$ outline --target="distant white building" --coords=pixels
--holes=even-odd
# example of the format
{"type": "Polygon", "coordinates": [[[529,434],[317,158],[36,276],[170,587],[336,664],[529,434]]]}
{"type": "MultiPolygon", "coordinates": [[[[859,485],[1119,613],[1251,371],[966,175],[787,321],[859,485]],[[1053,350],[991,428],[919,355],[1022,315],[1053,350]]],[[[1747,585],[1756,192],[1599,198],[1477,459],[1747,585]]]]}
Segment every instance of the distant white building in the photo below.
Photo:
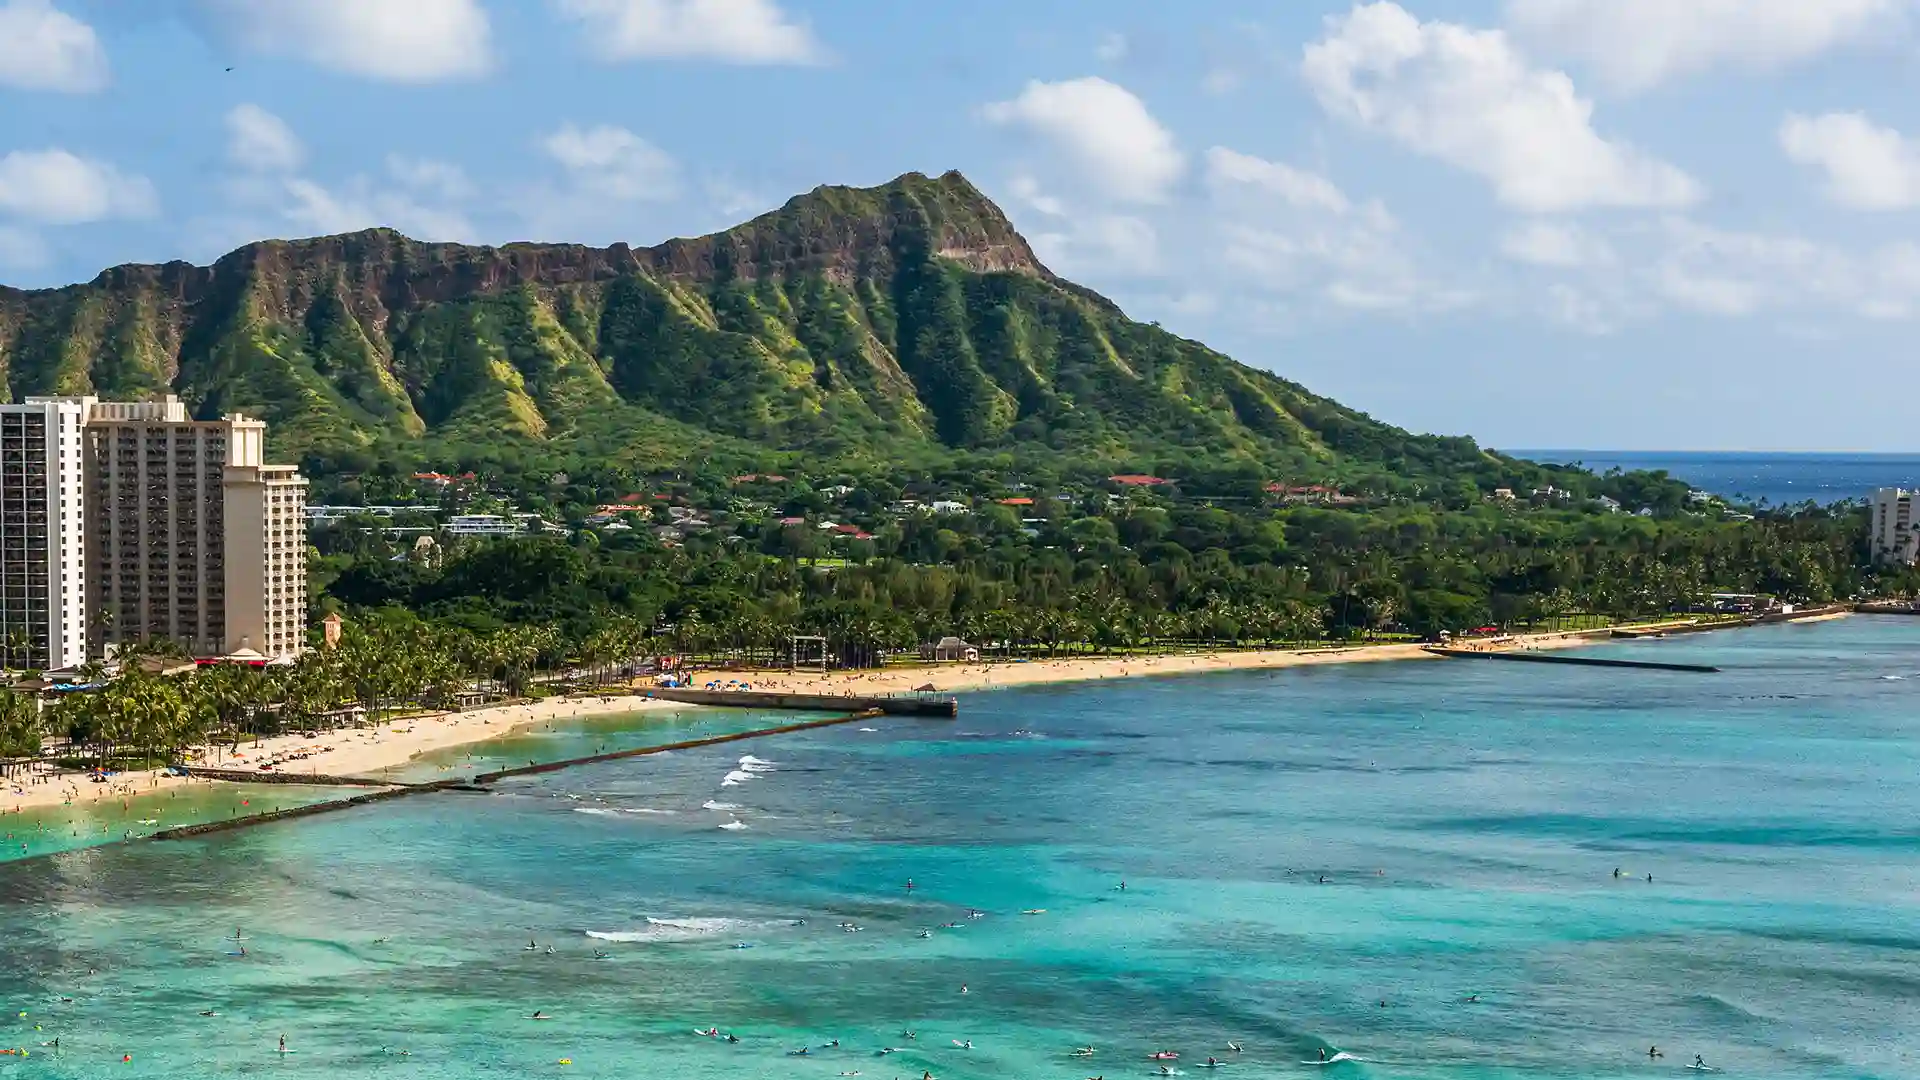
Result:
{"type": "Polygon", "coordinates": [[[566,528],[547,523],[536,514],[526,513],[507,515],[477,514],[451,516],[446,523],[445,530],[449,535],[464,536],[484,535],[507,536],[523,535],[531,532],[566,533],[566,528]]]}
{"type": "Polygon", "coordinates": [[[1880,488],[1874,493],[1871,520],[1871,541],[1873,553],[1877,560],[1912,565],[1920,560],[1920,531],[1916,531],[1914,519],[1914,501],[1920,493],[1899,488],[1880,488]]]}

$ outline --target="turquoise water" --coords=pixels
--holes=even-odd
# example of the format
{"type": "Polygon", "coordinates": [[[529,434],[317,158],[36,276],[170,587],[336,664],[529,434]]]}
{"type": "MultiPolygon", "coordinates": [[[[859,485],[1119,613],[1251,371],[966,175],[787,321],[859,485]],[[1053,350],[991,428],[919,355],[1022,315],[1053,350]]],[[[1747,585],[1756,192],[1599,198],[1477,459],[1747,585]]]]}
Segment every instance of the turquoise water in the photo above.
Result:
{"type": "MultiPolygon", "coordinates": [[[[129,834],[142,838],[162,829],[237,818],[362,794],[365,790],[264,784],[231,784],[207,782],[140,793],[128,798],[17,810],[6,801],[11,785],[0,790],[0,861],[32,859],[66,851],[121,843],[129,834]]],[[[0,870],[0,883],[9,871],[0,870]]]]}
{"type": "Polygon", "coordinates": [[[117,845],[0,866],[0,1040],[34,1055],[0,1059],[0,1077],[827,1077],[1056,1078],[1148,1076],[1150,1051],[1174,1048],[1187,1075],[1210,1053],[1235,1059],[1228,1075],[1445,1078],[1681,1075],[1695,1053],[1737,1077],[1920,1077],[1920,732],[1920,620],[1863,619],[1613,646],[1603,651],[1723,664],[1714,676],[1466,662],[1379,664],[1004,691],[964,697],[959,721],[882,720],[610,764],[516,782],[491,795],[446,793],[182,843],[117,845]],[[1364,1059],[1307,1067],[1323,1046],[1364,1059]],[[690,1034],[712,1024],[742,1036],[732,1045],[690,1034]],[[240,926],[249,956],[229,956],[240,926]]]}

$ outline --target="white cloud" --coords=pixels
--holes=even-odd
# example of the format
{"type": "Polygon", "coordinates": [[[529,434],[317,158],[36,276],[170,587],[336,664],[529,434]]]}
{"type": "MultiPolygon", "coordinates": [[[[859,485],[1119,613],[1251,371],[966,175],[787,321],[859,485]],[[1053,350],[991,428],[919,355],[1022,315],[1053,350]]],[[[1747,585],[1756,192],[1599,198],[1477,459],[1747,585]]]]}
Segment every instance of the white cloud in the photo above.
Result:
{"type": "Polygon", "coordinates": [[[1064,216],[1067,211],[1062,200],[1046,193],[1036,178],[1027,173],[1018,173],[1012,177],[1009,187],[1013,196],[1040,213],[1053,217],[1064,216]]]}
{"type": "Polygon", "coordinates": [[[773,0],[550,0],[561,16],[584,24],[589,48],[603,60],[616,61],[644,58],[685,57],[709,58],[739,64],[817,64],[828,56],[807,25],[790,19],[773,0]]]}
{"type": "Polygon", "coordinates": [[[584,129],[569,123],[543,138],[540,144],[547,154],[566,169],[579,191],[618,201],[662,200],[677,196],[680,185],[680,165],[664,151],[627,129],[606,124],[584,129]]]}
{"type": "Polygon", "coordinates": [[[1207,179],[1216,190],[1237,185],[1244,185],[1279,197],[1293,207],[1304,209],[1318,208],[1337,214],[1345,214],[1352,206],[1343,192],[1326,177],[1282,163],[1269,161],[1216,146],[1206,151],[1207,179]]]}
{"type": "Polygon", "coordinates": [[[1821,169],[1826,175],[1828,197],[1839,204],[1863,210],[1893,210],[1920,206],[1920,143],[1890,128],[1878,126],[1860,113],[1830,113],[1815,117],[1787,115],[1778,133],[1783,152],[1794,162],[1821,169]]]}
{"type": "Polygon", "coordinates": [[[1551,321],[1583,333],[1601,335],[1612,333],[1618,328],[1619,323],[1607,304],[1585,291],[1564,282],[1553,282],[1547,287],[1545,312],[1551,321]]]}
{"type": "Polygon", "coordinates": [[[708,177],[702,184],[710,207],[731,224],[768,210],[778,205],[780,200],[769,198],[760,192],[723,175],[708,177]]]}
{"type": "Polygon", "coordinates": [[[0,224],[0,267],[18,270],[40,269],[50,261],[50,253],[41,238],[35,233],[27,229],[0,224]]]}
{"type": "Polygon", "coordinates": [[[260,107],[245,103],[228,113],[229,157],[237,169],[224,189],[229,216],[214,228],[223,238],[235,234],[251,240],[263,232],[329,235],[385,226],[422,241],[474,241],[478,234],[462,208],[477,192],[461,168],[446,162],[395,154],[387,156],[383,175],[354,174],[335,185],[299,172],[305,153],[299,138],[283,121],[260,107]]]}
{"type": "Polygon", "coordinates": [[[1133,276],[1153,275],[1166,269],[1159,247],[1157,230],[1150,222],[1133,215],[1095,215],[1073,221],[1070,230],[1039,233],[1032,240],[1041,261],[1058,273],[1096,272],[1133,276]]]}
{"type": "Polygon", "coordinates": [[[1310,298],[1339,309],[1404,312],[1435,311],[1460,307],[1475,300],[1468,290],[1440,283],[1420,266],[1392,214],[1377,199],[1358,204],[1329,179],[1314,172],[1215,146],[1205,155],[1213,225],[1224,264],[1242,275],[1242,286],[1256,292],[1310,298]]]}
{"type": "Polygon", "coordinates": [[[335,190],[301,176],[285,180],[286,202],[279,209],[280,216],[306,235],[325,235],[359,231],[376,227],[390,227],[414,239],[429,241],[474,242],[477,232],[463,213],[450,207],[422,202],[387,183],[359,175],[335,190]]]}
{"type": "Polygon", "coordinates": [[[122,173],[109,164],[75,155],[60,148],[37,151],[14,151],[0,158],[0,209],[25,219],[50,224],[75,224],[115,218],[145,217],[155,212],[158,202],[152,185],[140,175],[122,173]]]}
{"type": "Polygon", "coordinates": [[[404,186],[447,202],[457,202],[473,198],[478,189],[458,165],[431,159],[391,154],[386,158],[387,174],[404,186]]]}
{"type": "Polygon", "coordinates": [[[91,26],[54,7],[49,0],[13,0],[0,5],[0,85],[18,88],[87,93],[105,88],[109,78],[107,56],[91,26]]]}
{"type": "Polygon", "coordinates": [[[304,148],[290,128],[276,115],[257,105],[244,103],[231,109],[225,118],[228,135],[228,157],[233,164],[250,171],[271,172],[291,172],[299,167],[304,157],[304,148]]]}
{"type": "Polygon", "coordinates": [[[1579,96],[1565,74],[1528,65],[1500,30],[1479,30],[1443,22],[1423,23],[1393,2],[1378,2],[1354,8],[1348,15],[1329,18],[1327,36],[1306,47],[1301,72],[1322,107],[1331,114],[1386,135],[1417,152],[1442,160],[1490,180],[1501,203],[1529,212],[1561,212],[1590,207],[1678,207],[1694,203],[1704,195],[1700,184],[1679,169],[1620,141],[1605,138],[1592,127],[1592,102],[1579,96]]]}
{"type": "Polygon", "coordinates": [[[1658,294],[1674,305],[1708,315],[1735,317],[1809,309],[1858,315],[1910,306],[1920,294],[1920,279],[1884,274],[1883,269],[1897,268],[1897,248],[1856,254],[1798,236],[1718,229],[1681,218],[1664,221],[1656,238],[1662,247],[1648,273],[1658,294]]]}
{"type": "Polygon", "coordinates": [[[1670,80],[1728,63],[1752,69],[1771,69],[1795,63],[1859,40],[1902,17],[1912,0],[1507,0],[1508,21],[1516,33],[1550,51],[1584,61],[1610,86],[1625,92],[1642,91],[1670,80]]]}
{"type": "Polygon", "coordinates": [[[201,6],[244,47],[264,54],[296,56],[324,68],[357,76],[402,83],[427,83],[483,75],[491,66],[491,29],[485,10],[474,0],[202,0],[201,6]]]}
{"type": "Polygon", "coordinates": [[[1140,99],[1120,86],[1097,76],[1058,82],[1029,82],[1018,98],[988,105],[982,113],[992,123],[1026,128],[1066,154],[1094,186],[1123,201],[1150,203],[1163,201],[1184,172],[1185,161],[1170,132],[1154,118],[1140,99]]]}
{"type": "Polygon", "coordinates": [[[1572,223],[1532,220],[1521,224],[1505,233],[1501,241],[1501,251],[1510,259],[1531,265],[1567,269],[1608,265],[1615,261],[1615,253],[1607,241],[1572,223]]]}

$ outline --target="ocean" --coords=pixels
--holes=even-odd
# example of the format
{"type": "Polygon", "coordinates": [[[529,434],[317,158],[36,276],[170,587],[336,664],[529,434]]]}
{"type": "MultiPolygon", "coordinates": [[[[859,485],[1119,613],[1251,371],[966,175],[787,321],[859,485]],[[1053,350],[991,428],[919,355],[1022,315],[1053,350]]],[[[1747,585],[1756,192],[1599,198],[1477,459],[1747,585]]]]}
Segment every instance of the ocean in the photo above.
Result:
{"type": "Polygon", "coordinates": [[[1510,451],[1515,456],[1540,462],[1577,463],[1597,473],[1616,467],[1626,470],[1663,470],[1701,490],[1746,502],[1757,503],[1763,499],[1774,505],[1796,504],[1810,499],[1823,505],[1839,500],[1868,498],[1879,487],[1920,487],[1920,454],[1675,452],[1546,449],[1510,451]]]}
{"type": "MultiPolygon", "coordinates": [[[[1212,1054],[1234,1075],[1429,1078],[1672,1076],[1695,1057],[1741,1078],[1920,1077],[1920,619],[1859,618],[1600,647],[1598,653],[1720,664],[1719,675],[1446,661],[1351,665],[1028,688],[964,695],[957,722],[891,718],[512,781],[493,794],[443,793],[177,843],[119,843],[0,863],[0,1042],[32,1056],[0,1056],[0,1077],[585,1078],[939,1077],[945,1080],[1148,1076],[1163,1049],[1192,1077],[1212,1054]]],[[[656,718],[535,734],[550,749],[652,738],[656,718]]],[[[531,756],[524,742],[482,756],[531,756]]]]}

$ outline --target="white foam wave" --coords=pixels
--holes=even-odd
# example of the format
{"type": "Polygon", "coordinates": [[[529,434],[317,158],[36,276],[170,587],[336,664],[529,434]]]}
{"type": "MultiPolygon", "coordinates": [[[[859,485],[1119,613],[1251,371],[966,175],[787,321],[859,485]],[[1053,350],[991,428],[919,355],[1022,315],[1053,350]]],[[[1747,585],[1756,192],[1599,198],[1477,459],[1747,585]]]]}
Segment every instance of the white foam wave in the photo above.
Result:
{"type": "Polygon", "coordinates": [[[585,936],[598,940],[633,943],[650,943],[692,941],[761,928],[772,924],[753,920],[730,918],[656,918],[647,917],[643,928],[629,931],[587,931],[585,936]]]}
{"type": "Polygon", "coordinates": [[[710,800],[702,804],[702,809],[713,811],[736,811],[743,808],[738,804],[723,802],[715,800],[710,800]]]}
{"type": "Polygon", "coordinates": [[[679,811],[670,809],[642,808],[623,808],[620,812],[628,814],[643,815],[676,815],[679,811]]]}
{"type": "Polygon", "coordinates": [[[736,819],[733,819],[718,826],[721,829],[731,831],[747,830],[748,825],[736,819]]]}
{"type": "Polygon", "coordinates": [[[750,755],[745,755],[738,759],[738,763],[743,767],[762,766],[772,766],[778,763],[764,759],[760,759],[755,756],[750,755]]]}
{"type": "Polygon", "coordinates": [[[613,816],[617,815],[618,811],[612,809],[589,807],[575,807],[572,812],[591,815],[602,816],[613,816]]]}
{"type": "Polygon", "coordinates": [[[725,775],[722,781],[722,786],[734,786],[754,779],[754,774],[743,770],[734,770],[725,775]]]}

